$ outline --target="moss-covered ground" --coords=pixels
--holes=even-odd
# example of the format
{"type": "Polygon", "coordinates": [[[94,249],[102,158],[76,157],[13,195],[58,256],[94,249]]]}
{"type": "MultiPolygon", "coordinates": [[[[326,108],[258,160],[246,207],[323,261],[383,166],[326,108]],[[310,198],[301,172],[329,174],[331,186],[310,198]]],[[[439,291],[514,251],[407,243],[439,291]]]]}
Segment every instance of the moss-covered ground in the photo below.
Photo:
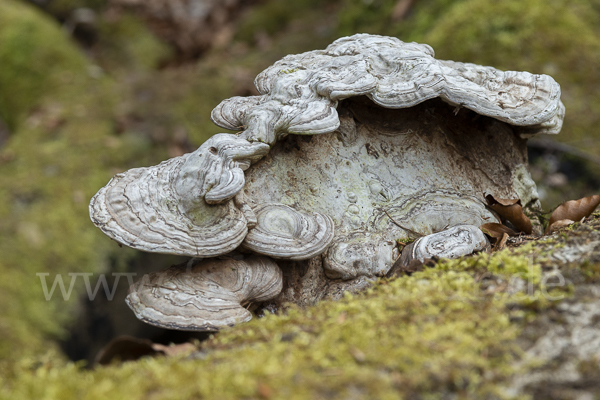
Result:
{"type": "MultiPolygon", "coordinates": [[[[228,46],[210,51],[194,64],[168,66],[172,49],[149,31],[141,19],[129,13],[106,13],[107,2],[99,0],[55,0],[48,9],[64,20],[75,7],[90,7],[97,11],[98,42],[83,50],[52,17],[23,0],[0,0],[0,118],[9,127],[10,137],[0,153],[0,398],[106,398],[376,398],[440,398],[446,393],[465,398],[502,397],[521,353],[515,341],[520,332],[554,306],[540,295],[542,270],[553,263],[544,258],[556,242],[540,243],[494,255],[456,261],[375,285],[370,292],[333,303],[328,301],[308,310],[293,310],[287,315],[270,316],[218,334],[202,345],[202,352],[194,359],[149,359],[90,371],[67,362],[56,345],[76,315],[79,285],[68,302],[58,295],[46,302],[37,273],[60,274],[125,270],[136,253],[116,246],[89,223],[86,207],[91,196],[116,173],[132,167],[149,165],[193,149],[219,130],[209,120],[210,111],[225,97],[254,94],[253,76],[285,54],[322,48],[339,36],[359,32],[384,34],[431,44],[439,57],[553,75],[562,86],[567,115],[560,139],[588,152],[600,152],[598,84],[600,3],[596,1],[430,0],[418,1],[401,21],[392,19],[395,0],[296,1],[265,0],[250,8],[236,23],[237,34],[228,46]],[[531,294],[507,283],[517,274],[534,285],[531,294]]],[[[569,265],[573,282],[596,284],[600,273],[598,261],[569,265]]],[[[556,288],[562,296],[572,294],[572,289],[556,288]]]]}
{"type": "MultiPolygon", "coordinates": [[[[561,262],[561,249],[576,249],[587,243],[596,243],[600,237],[600,214],[582,225],[576,225],[552,236],[536,240],[516,238],[508,249],[491,254],[482,254],[457,260],[441,260],[433,267],[395,278],[378,280],[369,291],[354,296],[348,295],[338,302],[326,301],[307,309],[291,308],[282,315],[270,315],[220,332],[198,346],[198,351],[186,356],[150,358],[88,370],[80,364],[64,362],[50,352],[42,357],[25,358],[4,373],[0,398],[79,399],[159,399],[342,398],[463,398],[467,399],[528,398],[528,391],[510,391],[514,378],[543,371],[544,365],[535,359],[523,357],[524,348],[518,344],[525,328],[535,325],[564,301],[576,301],[576,286],[596,283],[600,248],[579,256],[583,262],[561,262]],[[565,279],[561,284],[545,279],[549,271],[564,273],[565,279]]],[[[599,374],[600,367],[591,360],[577,360],[587,365],[586,374],[599,374]]],[[[553,325],[541,324],[542,334],[553,325]]],[[[530,390],[544,390],[541,385],[530,390]]]]}
{"type": "MultiPolygon", "coordinates": [[[[22,360],[4,384],[6,398],[25,398],[136,399],[212,398],[216,399],[277,398],[305,399],[310,398],[442,398],[450,393],[462,398],[504,398],[502,387],[516,371],[513,366],[520,353],[514,342],[521,329],[522,321],[531,315],[519,306],[539,302],[541,268],[522,256],[511,256],[507,251],[492,256],[484,255],[468,259],[441,263],[435,267],[391,280],[382,280],[364,294],[349,296],[338,302],[325,302],[305,310],[292,308],[284,315],[271,315],[219,333],[201,346],[201,351],[192,358],[148,359],[87,371],[74,364],[65,364],[49,357],[41,360],[22,360]],[[502,290],[481,289],[481,276],[487,272],[495,278],[507,280],[512,276],[530,280],[536,289],[531,295],[514,295],[502,290]]],[[[539,309],[549,306],[546,302],[539,309]]]]}
{"type": "MultiPolygon", "coordinates": [[[[23,4],[4,0],[0,4],[0,115],[10,126],[11,138],[0,151],[0,233],[0,272],[4,278],[0,281],[0,300],[2,307],[0,322],[0,357],[6,359],[41,350],[46,339],[60,332],[69,310],[59,302],[45,302],[36,282],[36,273],[76,272],[99,269],[105,248],[96,244],[100,236],[88,228],[86,217],[87,200],[97,186],[110,177],[110,169],[129,153],[110,152],[112,122],[106,115],[114,100],[110,81],[89,77],[87,68],[89,63],[51,19],[23,4]]],[[[121,142],[115,138],[115,146],[121,142]]]]}

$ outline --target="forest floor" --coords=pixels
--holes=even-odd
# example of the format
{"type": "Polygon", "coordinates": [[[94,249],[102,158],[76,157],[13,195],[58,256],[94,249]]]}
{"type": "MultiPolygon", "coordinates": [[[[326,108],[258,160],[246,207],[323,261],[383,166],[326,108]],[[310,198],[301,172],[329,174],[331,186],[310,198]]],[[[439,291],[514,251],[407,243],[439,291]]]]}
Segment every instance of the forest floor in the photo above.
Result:
{"type": "Polygon", "coordinates": [[[364,293],[346,296],[338,302],[325,301],[306,309],[292,307],[285,313],[266,316],[223,331],[177,355],[149,357],[87,369],[81,364],[62,361],[49,353],[43,358],[22,361],[16,368],[2,374],[0,398],[78,399],[167,399],[182,398],[255,399],[417,398],[487,398],[579,399],[596,398],[600,392],[600,212],[549,236],[511,238],[507,248],[489,255],[485,253],[456,260],[441,260],[416,272],[377,281],[364,293]]]}

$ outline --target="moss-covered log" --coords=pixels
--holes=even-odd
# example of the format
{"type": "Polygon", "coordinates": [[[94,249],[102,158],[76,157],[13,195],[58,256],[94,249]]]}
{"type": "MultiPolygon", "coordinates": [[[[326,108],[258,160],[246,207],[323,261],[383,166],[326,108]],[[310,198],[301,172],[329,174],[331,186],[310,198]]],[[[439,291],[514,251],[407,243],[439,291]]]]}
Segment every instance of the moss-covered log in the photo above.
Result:
{"type": "Polygon", "coordinates": [[[588,221],[536,242],[520,237],[505,251],[451,261],[441,261],[435,266],[390,280],[380,280],[364,294],[348,295],[336,302],[327,301],[305,309],[291,308],[285,315],[270,315],[221,332],[201,345],[198,351],[186,357],[145,359],[88,371],[75,364],[57,362],[49,355],[41,359],[25,361],[9,374],[0,397],[17,398],[145,399],[196,398],[240,399],[245,398],[448,398],[524,398],[530,394],[543,398],[563,398],[560,393],[596,393],[597,387],[584,383],[600,373],[594,354],[581,355],[576,341],[570,342],[571,353],[534,352],[541,347],[552,349],[562,341],[547,341],[555,327],[569,330],[572,310],[600,300],[600,294],[590,288],[598,284],[598,267],[600,260],[600,213],[588,221]],[[552,376],[556,362],[569,363],[579,369],[579,378],[573,380],[567,371],[552,376]],[[560,274],[564,280],[552,280],[560,274]]]}

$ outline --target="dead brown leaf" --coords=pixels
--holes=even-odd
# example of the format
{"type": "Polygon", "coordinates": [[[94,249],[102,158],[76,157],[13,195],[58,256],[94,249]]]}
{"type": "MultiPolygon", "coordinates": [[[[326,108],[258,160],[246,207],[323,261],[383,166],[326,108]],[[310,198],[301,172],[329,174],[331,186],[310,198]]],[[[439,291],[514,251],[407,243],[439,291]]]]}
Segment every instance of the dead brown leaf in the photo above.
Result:
{"type": "Polygon", "coordinates": [[[196,350],[198,350],[198,347],[192,343],[186,341],[186,343],[166,345],[155,343],[152,344],[152,348],[158,352],[162,352],[165,356],[174,356],[186,354],[191,353],[196,350]]]}
{"type": "Polygon", "coordinates": [[[496,252],[497,251],[501,250],[506,247],[506,244],[509,236],[507,233],[503,233],[502,237],[499,240],[495,247],[496,252]]]}
{"type": "Polygon", "coordinates": [[[580,221],[582,218],[587,217],[593,212],[600,203],[600,195],[594,195],[575,200],[567,201],[556,208],[551,215],[545,234],[548,234],[552,225],[556,222],[562,220],[580,221]]]}
{"type": "Polygon", "coordinates": [[[422,261],[416,259],[412,259],[407,262],[405,258],[399,257],[390,270],[386,276],[392,278],[401,276],[406,275],[411,275],[415,272],[422,271],[426,267],[434,267],[439,259],[435,256],[433,259],[427,258],[422,261]]]}
{"type": "Polygon", "coordinates": [[[488,206],[498,214],[503,221],[508,221],[518,230],[527,234],[531,234],[533,228],[530,220],[523,212],[520,199],[497,199],[488,194],[485,197],[488,203],[488,206]]]}
{"type": "Polygon", "coordinates": [[[116,360],[122,361],[129,361],[136,360],[142,357],[155,355],[159,352],[152,348],[152,341],[145,339],[141,339],[129,336],[119,336],[103,347],[97,355],[95,360],[95,364],[103,365],[107,365],[116,360]]]}
{"type": "Polygon", "coordinates": [[[575,221],[569,219],[565,219],[563,220],[559,220],[555,222],[551,225],[549,225],[546,231],[546,234],[551,234],[574,223],[575,221]]]}
{"type": "MultiPolygon", "coordinates": [[[[488,196],[492,198],[494,202],[498,203],[501,205],[506,206],[510,206],[516,204],[522,205],[520,199],[500,199],[496,198],[491,195],[488,195],[488,196]]],[[[487,200],[487,195],[486,197],[487,200]]]]}
{"type": "Polygon", "coordinates": [[[95,364],[103,365],[107,365],[117,360],[122,362],[127,361],[133,361],[145,356],[158,356],[156,355],[173,356],[194,351],[197,347],[191,343],[186,343],[175,345],[167,346],[155,343],[149,340],[123,335],[114,339],[101,349],[97,355],[95,360],[95,364]]]}
{"type": "Polygon", "coordinates": [[[259,382],[257,386],[257,395],[262,399],[270,399],[273,395],[273,390],[270,386],[263,382],[259,382]]]}
{"type": "Polygon", "coordinates": [[[479,227],[485,234],[496,240],[502,239],[503,235],[506,234],[509,236],[518,236],[519,233],[504,225],[497,223],[486,223],[479,227]]]}

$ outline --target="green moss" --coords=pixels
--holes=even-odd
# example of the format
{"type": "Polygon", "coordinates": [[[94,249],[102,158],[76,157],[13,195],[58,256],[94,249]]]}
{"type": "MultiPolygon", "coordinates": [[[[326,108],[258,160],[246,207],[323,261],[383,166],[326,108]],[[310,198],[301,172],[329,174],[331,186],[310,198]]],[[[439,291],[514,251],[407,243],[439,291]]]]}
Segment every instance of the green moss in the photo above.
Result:
{"type": "MultiPolygon", "coordinates": [[[[504,397],[500,386],[516,371],[512,366],[519,353],[513,342],[519,332],[519,325],[511,322],[507,295],[486,295],[479,291],[479,283],[470,271],[486,264],[500,269],[498,260],[485,258],[457,261],[464,270],[452,271],[448,263],[390,281],[382,281],[366,293],[355,296],[347,295],[339,302],[324,302],[303,311],[292,307],[286,315],[272,315],[222,332],[203,344],[204,358],[195,360],[167,359],[148,359],[87,372],[72,364],[61,366],[51,363],[21,366],[5,395],[28,398],[69,398],[98,399],[110,395],[115,399],[170,398],[208,398],[231,399],[262,397],[299,399],[312,398],[408,398],[416,396],[439,397],[454,394],[462,398],[504,397]]],[[[506,271],[523,271],[520,257],[513,266],[507,265],[506,271]]]]}
{"type": "Polygon", "coordinates": [[[58,26],[51,19],[40,12],[22,3],[10,0],[3,0],[0,4],[0,115],[13,131],[26,113],[39,104],[39,100],[50,93],[60,93],[60,88],[69,85],[77,85],[82,76],[86,75],[86,62],[84,57],[80,54],[58,26]]]}
{"type": "MultiPolygon", "coordinates": [[[[13,131],[10,140],[0,151],[0,266],[0,305],[0,359],[13,360],[25,354],[37,354],[54,345],[52,340],[64,335],[66,323],[72,316],[83,284],[76,286],[69,301],[64,301],[58,290],[47,302],[37,273],[47,273],[50,287],[56,275],[61,274],[68,285],[70,281],[68,273],[85,272],[100,272],[109,268],[108,259],[117,247],[90,223],[88,215],[88,199],[117,172],[129,166],[133,159],[137,163],[149,163],[165,156],[161,150],[159,158],[153,150],[131,143],[126,136],[115,136],[113,111],[118,100],[117,87],[106,77],[95,78],[88,75],[89,64],[69,39],[62,34],[60,27],[28,6],[10,1],[0,1],[0,92],[1,110],[8,113],[6,119],[12,122],[13,131]]],[[[121,251],[122,258],[131,255],[131,251],[121,251]]]]}
{"type": "Polygon", "coordinates": [[[290,74],[295,72],[299,70],[299,68],[296,68],[292,69],[282,70],[278,71],[278,74],[290,74]]]}
{"type": "Polygon", "coordinates": [[[402,248],[407,245],[411,243],[415,240],[417,239],[413,238],[409,238],[411,237],[407,238],[396,239],[396,243],[402,248]]]}
{"type": "Polygon", "coordinates": [[[98,12],[107,6],[108,0],[52,0],[47,2],[36,3],[45,9],[44,10],[61,20],[67,19],[75,9],[88,8],[98,12]]]}
{"type": "Polygon", "coordinates": [[[337,31],[339,36],[344,36],[356,33],[368,33],[395,36],[405,41],[417,40],[430,30],[436,23],[441,18],[457,3],[464,0],[424,0],[414,3],[410,12],[404,19],[396,22],[393,18],[393,11],[398,1],[394,0],[346,0],[340,11],[337,31]]]}
{"type": "Polygon", "coordinates": [[[539,299],[542,287],[540,266],[524,255],[536,250],[533,245],[524,247],[518,255],[509,249],[495,254],[439,262],[438,266],[392,280],[380,280],[370,290],[354,296],[347,293],[339,302],[326,301],[307,309],[291,307],[285,315],[270,315],[221,332],[201,345],[201,356],[190,359],[147,359],[88,371],[74,364],[56,363],[50,358],[26,361],[9,373],[11,379],[0,396],[47,399],[60,397],[65,398],[100,399],[108,395],[117,399],[209,398],[230,399],[253,398],[441,398],[452,396],[459,398],[511,398],[503,390],[513,375],[535,367],[535,363],[528,363],[516,368],[520,353],[515,341],[521,330],[525,310],[538,311],[552,304],[539,299]],[[510,283],[514,277],[530,283],[535,291],[527,293],[527,285],[516,295],[500,282],[510,283]],[[499,282],[500,290],[482,286],[486,276],[499,282]]]}
{"type": "Polygon", "coordinates": [[[579,270],[581,271],[584,276],[587,283],[598,283],[600,280],[600,263],[596,262],[597,263],[587,262],[580,266],[579,270]]]}
{"type": "MultiPolygon", "coordinates": [[[[300,0],[292,2],[288,2],[284,0],[269,0],[261,4],[251,8],[242,19],[236,33],[236,39],[251,43],[255,40],[257,34],[266,34],[270,36],[283,31],[292,23],[304,19],[307,15],[314,11],[321,12],[334,2],[330,0],[325,1],[319,0],[300,0]]],[[[318,32],[313,32],[308,35],[318,35],[318,32]]]]}
{"type": "MultiPolygon", "coordinates": [[[[474,258],[463,258],[456,260],[445,260],[440,263],[440,268],[450,271],[473,271],[482,270],[497,275],[505,275],[511,277],[517,277],[524,280],[530,281],[535,284],[539,284],[542,274],[540,265],[532,263],[530,258],[519,255],[516,255],[511,252],[499,252],[492,255],[484,253],[474,258]]],[[[527,254],[532,250],[528,247],[522,251],[527,254]]]]}
{"type": "Polygon", "coordinates": [[[173,52],[167,44],[157,38],[141,20],[137,15],[126,13],[120,13],[117,18],[99,20],[98,29],[99,42],[96,47],[96,56],[100,64],[107,70],[113,72],[124,71],[139,73],[145,70],[157,68],[161,62],[170,58],[173,52]]]}

